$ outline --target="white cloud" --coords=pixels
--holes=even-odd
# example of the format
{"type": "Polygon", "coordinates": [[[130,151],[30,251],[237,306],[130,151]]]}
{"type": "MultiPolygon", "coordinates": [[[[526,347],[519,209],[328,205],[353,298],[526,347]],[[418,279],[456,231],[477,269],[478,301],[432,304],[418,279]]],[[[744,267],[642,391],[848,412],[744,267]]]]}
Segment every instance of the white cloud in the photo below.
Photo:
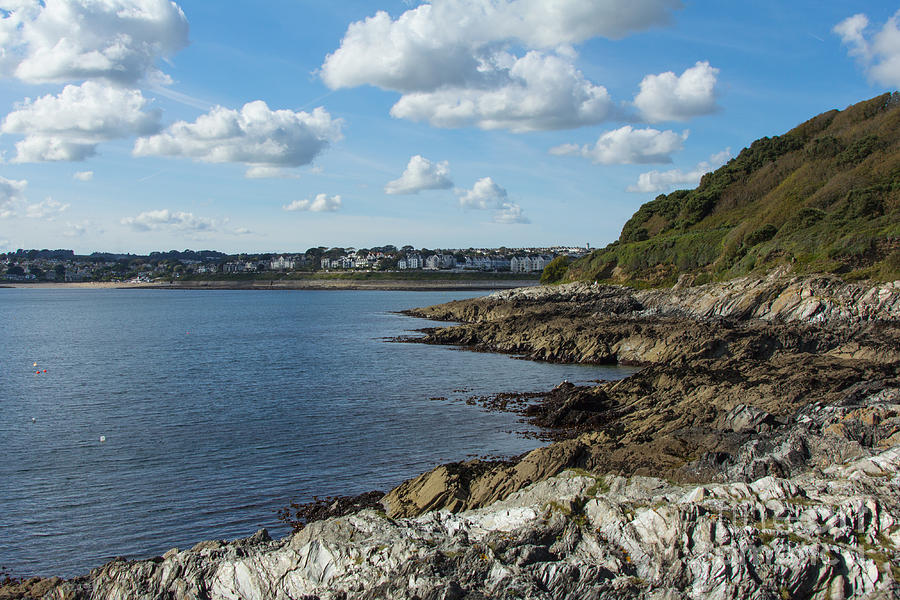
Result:
{"type": "Polygon", "coordinates": [[[271,110],[262,100],[245,104],[240,111],[217,106],[191,123],[178,121],[159,134],[137,139],[134,149],[135,156],[162,156],[187,157],[199,161],[213,163],[242,163],[249,166],[248,177],[281,175],[280,169],[307,165],[331,142],[341,139],[341,119],[335,119],[323,108],[317,108],[311,113],[282,110],[271,110]]]}
{"type": "Polygon", "coordinates": [[[247,169],[245,176],[250,179],[274,178],[291,179],[300,177],[297,174],[282,168],[267,166],[254,166],[247,169]]]}
{"type": "Polygon", "coordinates": [[[500,210],[496,211],[492,220],[496,223],[505,224],[526,224],[530,223],[530,220],[524,216],[521,206],[515,203],[511,203],[507,202],[502,204],[500,210]]]}
{"type": "Polygon", "coordinates": [[[843,43],[850,46],[849,54],[866,58],[870,56],[870,49],[864,33],[869,24],[869,20],[865,14],[860,13],[847,18],[842,21],[835,26],[832,31],[841,37],[843,43]]]}
{"type": "Polygon", "coordinates": [[[449,165],[447,161],[434,163],[418,154],[411,157],[407,166],[400,178],[389,182],[385,187],[385,193],[390,194],[415,194],[423,190],[446,189],[452,188],[453,184],[450,178],[449,165]]]}
{"type": "Polygon", "coordinates": [[[492,222],[506,224],[522,224],[531,222],[524,216],[521,206],[514,202],[510,201],[508,192],[489,177],[485,177],[476,181],[471,190],[457,190],[460,206],[467,209],[486,210],[493,210],[492,222]]]}
{"type": "Polygon", "coordinates": [[[900,11],[898,11],[873,35],[867,38],[866,33],[870,22],[865,14],[857,14],[842,21],[834,27],[833,31],[841,37],[844,44],[848,45],[850,55],[856,56],[864,68],[868,77],[873,81],[886,86],[895,87],[900,86],[900,11]]]}
{"type": "Polygon", "coordinates": [[[160,110],[145,110],[149,102],[138,90],[128,90],[96,82],[88,81],[79,86],[67,85],[59,95],[47,95],[33,100],[27,99],[5,118],[0,129],[4,134],[21,134],[27,137],[16,145],[17,155],[12,162],[77,161],[96,154],[96,146],[103,141],[158,131],[161,114],[160,110]]]}
{"type": "Polygon", "coordinates": [[[0,176],[0,203],[8,202],[17,199],[21,199],[25,188],[27,187],[27,180],[11,180],[0,176]]]}
{"type": "Polygon", "coordinates": [[[82,237],[88,233],[97,234],[102,234],[104,230],[94,225],[91,221],[85,220],[80,223],[75,223],[67,222],[63,235],[67,237],[82,237]]]}
{"type": "Polygon", "coordinates": [[[595,164],[635,164],[672,163],[671,154],[681,150],[688,135],[687,130],[680,135],[671,130],[661,131],[652,128],[634,129],[630,125],[601,134],[594,146],[586,145],[581,147],[575,144],[566,144],[549,149],[550,153],[556,155],[580,155],[590,160],[595,164]]]}
{"type": "Polygon", "coordinates": [[[143,212],[137,216],[124,218],[120,221],[124,225],[130,226],[133,230],[143,232],[167,229],[198,232],[215,230],[216,222],[211,219],[196,216],[192,213],[162,209],[143,212]]]}
{"type": "Polygon", "coordinates": [[[480,179],[476,182],[471,190],[465,190],[457,191],[460,195],[459,201],[461,206],[465,208],[480,209],[497,209],[502,207],[504,203],[508,201],[508,194],[506,190],[495,183],[491,177],[485,177],[480,179]]]}
{"type": "Polygon", "coordinates": [[[391,109],[391,116],[417,121],[428,121],[432,126],[450,128],[473,126],[488,130],[505,129],[517,132],[571,128],[599,123],[613,115],[614,106],[605,88],[590,83],[569,59],[558,55],[532,51],[520,58],[505,55],[491,65],[494,70],[491,85],[484,87],[445,87],[435,91],[414,92],[403,95],[391,109]]]}
{"type": "Polygon", "coordinates": [[[331,89],[371,85],[403,94],[390,112],[395,117],[428,122],[437,127],[476,126],[485,129],[507,129],[518,132],[576,127],[598,123],[613,116],[614,106],[605,88],[589,81],[574,65],[576,54],[571,45],[598,36],[618,38],[668,21],[671,11],[681,7],[680,0],[560,0],[550,3],[543,0],[434,0],[402,13],[396,20],[381,10],[375,16],[350,24],[339,48],[325,58],[319,75],[331,89]],[[510,54],[509,47],[524,48],[524,56],[510,54]]]}
{"type": "Polygon", "coordinates": [[[369,85],[402,92],[434,90],[445,85],[458,85],[484,79],[484,62],[500,47],[512,41],[533,48],[551,48],[581,42],[597,36],[620,38],[630,33],[668,22],[670,11],[682,7],[679,0],[612,0],[601,2],[586,0],[558,0],[550,4],[544,0],[434,0],[404,12],[395,21],[384,11],[350,25],[338,49],[327,56],[321,70],[321,75],[326,84],[333,89],[369,85]]]}
{"type": "Polygon", "coordinates": [[[70,204],[63,204],[50,198],[41,202],[25,206],[25,216],[29,218],[52,220],[59,214],[63,212],[69,208],[70,204]]]}
{"type": "Polygon", "coordinates": [[[82,161],[96,154],[97,143],[84,143],[67,140],[58,137],[30,136],[15,144],[17,154],[12,162],[21,163],[59,161],[82,161]]]}
{"type": "Polygon", "coordinates": [[[27,180],[11,180],[0,176],[0,218],[7,218],[13,214],[12,208],[14,203],[20,201],[24,200],[24,191],[27,186],[27,180]]]}
{"type": "Polygon", "coordinates": [[[718,168],[727,162],[732,156],[729,148],[719,153],[712,155],[709,160],[700,162],[692,169],[685,171],[678,169],[663,171],[654,170],[640,174],[637,183],[627,188],[627,192],[646,193],[656,193],[669,191],[677,187],[683,187],[692,188],[698,185],[703,175],[718,168]]]}
{"type": "Polygon", "coordinates": [[[698,61],[693,67],[686,69],[680,77],[671,71],[655,75],[646,75],[640,83],[640,90],[633,102],[647,122],[673,121],[683,121],[693,117],[712,113],[717,110],[715,91],[716,78],[719,70],[704,61],[698,61]]]}
{"type": "Polygon", "coordinates": [[[282,206],[284,210],[289,211],[331,212],[338,211],[342,206],[342,200],[340,195],[328,196],[323,193],[316,195],[313,200],[306,199],[302,200],[296,200],[287,205],[282,206]]]}
{"type": "Polygon", "coordinates": [[[76,172],[73,176],[73,178],[79,181],[85,182],[93,180],[94,172],[92,171],[82,171],[76,172]]]}
{"type": "Polygon", "coordinates": [[[18,0],[4,2],[0,14],[0,75],[13,76],[27,82],[37,83],[95,79],[99,78],[123,84],[133,84],[145,79],[166,79],[155,66],[158,61],[174,54],[188,44],[188,22],[178,5],[169,0],[18,0]]]}

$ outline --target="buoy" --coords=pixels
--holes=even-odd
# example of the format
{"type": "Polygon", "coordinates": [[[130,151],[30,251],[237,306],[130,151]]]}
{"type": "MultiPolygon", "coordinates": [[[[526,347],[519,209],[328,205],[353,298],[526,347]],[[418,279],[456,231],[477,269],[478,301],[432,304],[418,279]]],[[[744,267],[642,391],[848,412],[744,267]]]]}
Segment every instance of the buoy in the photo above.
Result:
{"type": "Polygon", "coordinates": [[[44,368],[43,373],[47,373],[47,370],[45,369],[44,368]]]}
{"type": "Polygon", "coordinates": [[[37,362],[34,362],[33,365],[35,367],[37,366],[37,362]]]}
{"type": "Polygon", "coordinates": [[[100,443],[105,443],[106,441],[106,437],[105,435],[101,435],[99,438],[100,443]]]}
{"type": "Polygon", "coordinates": [[[32,417],[31,420],[32,423],[36,423],[36,418],[32,417]]]}

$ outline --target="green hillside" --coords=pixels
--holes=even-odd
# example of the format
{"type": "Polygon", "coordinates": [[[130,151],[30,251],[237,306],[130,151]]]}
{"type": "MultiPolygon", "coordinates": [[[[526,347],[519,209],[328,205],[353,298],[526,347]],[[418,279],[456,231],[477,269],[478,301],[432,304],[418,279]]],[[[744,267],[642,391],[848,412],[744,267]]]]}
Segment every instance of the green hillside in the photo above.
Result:
{"type": "Polygon", "coordinates": [[[624,225],[619,240],[572,264],[560,280],[605,280],[641,285],[673,284],[682,273],[697,274],[696,281],[720,280],[768,270],[780,264],[790,264],[795,273],[830,272],[848,279],[900,280],[900,93],[894,92],[852,106],[842,111],[834,110],[818,115],[783,135],[758,140],[721,168],[704,176],[696,189],[675,191],[644,204],[624,225]]]}

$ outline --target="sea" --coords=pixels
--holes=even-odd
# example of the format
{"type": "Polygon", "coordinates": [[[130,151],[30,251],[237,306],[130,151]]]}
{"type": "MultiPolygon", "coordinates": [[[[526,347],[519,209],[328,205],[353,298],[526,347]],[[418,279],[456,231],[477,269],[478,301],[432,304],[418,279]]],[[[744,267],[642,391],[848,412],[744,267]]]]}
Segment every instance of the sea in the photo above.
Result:
{"type": "Polygon", "coordinates": [[[397,311],[480,295],[486,292],[145,290],[141,289],[0,289],[0,575],[69,577],[84,574],[115,557],[146,558],[209,539],[233,539],[248,536],[264,526],[274,538],[289,533],[276,512],[294,501],[388,489],[441,463],[477,457],[511,457],[542,445],[516,414],[486,411],[466,399],[497,393],[547,390],[564,380],[580,383],[623,378],[634,371],[626,367],[547,364],[455,348],[391,341],[437,323],[401,315],[397,311]]]}

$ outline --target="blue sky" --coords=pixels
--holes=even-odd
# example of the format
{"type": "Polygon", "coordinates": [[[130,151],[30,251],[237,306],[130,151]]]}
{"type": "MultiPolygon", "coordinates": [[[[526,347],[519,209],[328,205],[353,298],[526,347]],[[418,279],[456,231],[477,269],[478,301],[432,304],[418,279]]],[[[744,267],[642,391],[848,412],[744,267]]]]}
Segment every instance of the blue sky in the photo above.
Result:
{"type": "Polygon", "coordinates": [[[193,249],[288,252],[319,246],[413,245],[423,247],[606,245],[638,206],[660,193],[696,185],[698,178],[759,137],[780,134],[817,113],[845,106],[900,87],[900,5],[884,2],[725,2],[677,0],[516,0],[348,1],[272,0],[262,3],[149,0],[0,0],[0,251],[22,248],[73,248],[76,252],[193,249]]]}

